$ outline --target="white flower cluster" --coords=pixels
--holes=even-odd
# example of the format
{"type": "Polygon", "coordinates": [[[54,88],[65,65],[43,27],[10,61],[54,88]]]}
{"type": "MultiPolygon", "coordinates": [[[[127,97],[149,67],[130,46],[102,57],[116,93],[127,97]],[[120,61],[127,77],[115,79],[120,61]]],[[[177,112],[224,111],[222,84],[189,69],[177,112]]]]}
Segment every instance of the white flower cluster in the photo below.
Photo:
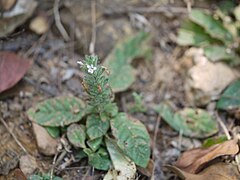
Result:
{"type": "MultiPolygon", "coordinates": [[[[97,68],[98,67],[93,66],[93,64],[90,65],[86,64],[88,71],[88,73],[93,74],[94,72],[97,68]]],[[[79,63],[81,67],[82,66],[85,65],[80,61],[77,61],[78,65],[79,63]]]]}
{"type": "Polygon", "coordinates": [[[88,73],[93,74],[96,69],[98,68],[92,65],[94,64],[88,65],[87,63],[88,73]]]}

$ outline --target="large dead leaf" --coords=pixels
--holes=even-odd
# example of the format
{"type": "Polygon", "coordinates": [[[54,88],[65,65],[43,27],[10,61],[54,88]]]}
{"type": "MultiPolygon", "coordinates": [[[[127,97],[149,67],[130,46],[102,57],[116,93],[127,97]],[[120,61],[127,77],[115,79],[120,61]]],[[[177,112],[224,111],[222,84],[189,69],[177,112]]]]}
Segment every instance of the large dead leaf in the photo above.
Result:
{"type": "Polygon", "coordinates": [[[238,153],[239,149],[237,142],[237,138],[233,140],[225,141],[225,142],[221,144],[217,144],[208,148],[197,148],[184,152],[181,157],[180,157],[176,163],[176,166],[182,170],[191,173],[198,173],[203,167],[206,163],[216,158],[217,157],[225,155],[233,155],[237,153],[238,153]]]}
{"type": "Polygon", "coordinates": [[[221,163],[217,163],[203,170],[201,173],[197,174],[193,174],[185,172],[178,168],[173,166],[165,166],[169,169],[178,175],[181,179],[188,180],[207,180],[205,179],[214,180],[239,180],[239,177],[240,175],[237,169],[237,166],[233,165],[234,164],[221,163]]]}
{"type": "Polygon", "coordinates": [[[0,93],[3,91],[8,89],[15,85],[24,75],[27,71],[31,64],[29,60],[27,60],[19,56],[14,53],[10,52],[0,52],[0,93]]]}

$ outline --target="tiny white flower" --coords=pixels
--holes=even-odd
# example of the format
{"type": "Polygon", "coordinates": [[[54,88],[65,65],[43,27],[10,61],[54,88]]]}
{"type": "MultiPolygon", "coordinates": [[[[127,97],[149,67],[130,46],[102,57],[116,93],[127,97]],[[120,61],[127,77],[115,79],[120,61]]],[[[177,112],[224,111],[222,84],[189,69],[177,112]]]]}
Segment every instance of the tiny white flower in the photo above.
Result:
{"type": "Polygon", "coordinates": [[[94,72],[97,68],[98,67],[93,66],[93,64],[90,65],[86,64],[88,71],[88,73],[93,74],[94,72]]]}
{"type": "Polygon", "coordinates": [[[93,72],[93,69],[88,69],[88,72],[91,74],[93,74],[94,70],[93,72]]]}
{"type": "Polygon", "coordinates": [[[77,61],[77,63],[81,65],[81,66],[84,65],[81,61],[77,61]]]}

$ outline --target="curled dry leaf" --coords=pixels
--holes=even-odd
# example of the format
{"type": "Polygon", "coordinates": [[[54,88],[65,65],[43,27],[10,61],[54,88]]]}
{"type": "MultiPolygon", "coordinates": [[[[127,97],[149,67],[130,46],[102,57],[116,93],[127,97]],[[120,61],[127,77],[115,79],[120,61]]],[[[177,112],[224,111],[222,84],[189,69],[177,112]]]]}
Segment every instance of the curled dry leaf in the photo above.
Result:
{"type": "Polygon", "coordinates": [[[180,158],[178,160],[175,165],[182,170],[186,172],[193,173],[198,173],[203,167],[206,163],[220,156],[227,155],[236,155],[234,154],[238,153],[239,149],[237,142],[237,139],[232,139],[234,140],[228,140],[221,144],[217,144],[208,148],[197,148],[184,152],[180,158]]]}
{"type": "Polygon", "coordinates": [[[203,170],[201,173],[197,174],[192,174],[184,171],[176,167],[168,165],[166,167],[170,170],[177,174],[181,179],[188,180],[207,180],[205,179],[214,180],[238,180],[240,175],[236,166],[232,164],[222,163],[217,163],[203,170]]]}
{"type": "Polygon", "coordinates": [[[0,93],[10,88],[16,84],[24,75],[27,71],[31,64],[29,60],[23,58],[14,53],[10,52],[0,52],[0,93]]]}

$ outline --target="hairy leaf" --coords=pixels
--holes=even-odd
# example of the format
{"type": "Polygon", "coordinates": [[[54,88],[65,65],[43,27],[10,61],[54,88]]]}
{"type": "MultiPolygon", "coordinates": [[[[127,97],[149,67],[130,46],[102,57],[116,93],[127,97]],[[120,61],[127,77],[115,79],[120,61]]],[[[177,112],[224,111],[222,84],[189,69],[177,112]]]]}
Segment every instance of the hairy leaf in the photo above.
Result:
{"type": "Polygon", "coordinates": [[[206,31],[208,33],[213,37],[218,39],[225,43],[225,42],[230,43],[233,41],[233,38],[231,34],[223,25],[220,21],[216,19],[211,15],[209,15],[201,10],[197,9],[193,9],[190,14],[190,20],[199,25],[203,27],[206,31]]]}
{"type": "Polygon", "coordinates": [[[85,105],[83,101],[82,100],[75,97],[56,97],[58,98],[49,99],[42,102],[38,104],[34,107],[29,109],[27,112],[27,114],[30,120],[35,122],[43,126],[56,127],[68,125],[72,123],[80,121],[85,114],[85,105]]]}
{"type": "Polygon", "coordinates": [[[94,152],[90,149],[84,149],[84,151],[88,156],[88,161],[90,165],[97,169],[102,170],[108,170],[111,164],[111,162],[109,158],[109,156],[106,150],[102,148],[101,148],[96,152],[94,152]]]}
{"type": "Polygon", "coordinates": [[[97,137],[99,138],[92,139],[87,141],[88,146],[95,152],[98,148],[99,149],[100,146],[102,142],[102,137],[97,137]]]}
{"type": "Polygon", "coordinates": [[[135,74],[134,70],[131,65],[131,61],[135,58],[138,57],[142,57],[149,58],[151,55],[151,50],[147,45],[146,47],[146,42],[149,38],[148,34],[144,32],[141,32],[136,35],[132,37],[128,38],[124,41],[118,44],[106,59],[104,63],[105,66],[109,69],[111,73],[109,79],[110,86],[111,86],[114,92],[118,92],[126,90],[135,80],[135,74]]]}
{"type": "Polygon", "coordinates": [[[197,46],[201,46],[210,45],[210,44],[218,41],[218,40],[212,38],[204,29],[204,28],[197,24],[190,21],[191,20],[186,20],[181,27],[178,33],[177,43],[180,45],[185,46],[193,45],[197,46]]]}
{"type": "Polygon", "coordinates": [[[45,127],[48,133],[54,138],[56,138],[60,136],[60,128],[58,127],[45,127]]]}
{"type": "Polygon", "coordinates": [[[71,143],[72,144],[76,147],[86,148],[84,147],[86,147],[85,143],[86,137],[86,130],[85,126],[76,124],[72,124],[68,127],[67,131],[67,135],[68,139],[71,143]]]}
{"type": "Polygon", "coordinates": [[[144,125],[137,120],[129,118],[125,113],[120,113],[110,121],[113,135],[116,139],[118,145],[124,153],[138,165],[142,167],[146,167],[148,163],[150,154],[150,138],[146,129],[144,125]]]}
{"type": "Polygon", "coordinates": [[[213,61],[224,60],[229,60],[234,59],[236,55],[230,50],[229,51],[231,52],[228,52],[228,49],[227,48],[223,46],[211,45],[212,46],[208,46],[204,48],[204,53],[209,59],[213,61]]]}
{"type": "Polygon", "coordinates": [[[210,136],[214,134],[218,131],[218,127],[217,122],[213,120],[211,116],[205,111],[200,109],[196,109],[186,108],[174,114],[170,108],[165,104],[160,104],[160,105],[155,108],[155,109],[168,124],[174,129],[179,132],[183,133],[183,135],[193,137],[202,138],[210,136]]]}
{"type": "Polygon", "coordinates": [[[224,91],[219,100],[217,103],[217,107],[218,109],[229,110],[236,109],[240,109],[240,80],[237,81],[233,83],[224,91]]]}
{"type": "Polygon", "coordinates": [[[93,114],[89,116],[88,116],[86,124],[87,129],[87,133],[90,138],[90,139],[94,139],[102,136],[105,135],[109,128],[109,121],[105,121],[101,120],[101,119],[98,115],[93,114]]]}

